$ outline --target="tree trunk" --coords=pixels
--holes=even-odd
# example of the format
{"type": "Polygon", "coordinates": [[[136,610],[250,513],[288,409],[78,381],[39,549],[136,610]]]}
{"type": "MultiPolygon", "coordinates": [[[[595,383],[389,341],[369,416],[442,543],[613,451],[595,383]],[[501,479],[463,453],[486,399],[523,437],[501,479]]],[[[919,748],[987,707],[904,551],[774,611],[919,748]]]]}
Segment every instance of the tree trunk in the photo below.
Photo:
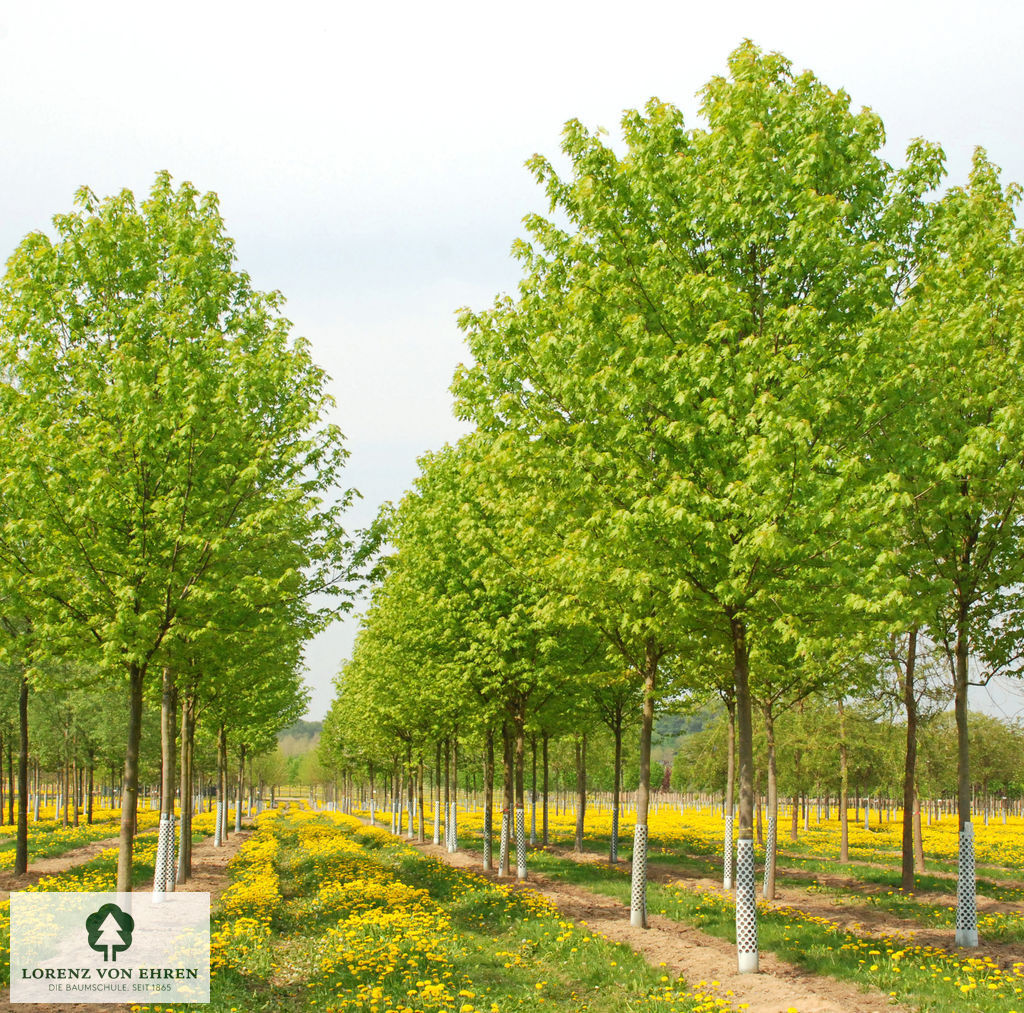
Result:
{"type": "Polygon", "coordinates": [[[775,900],[775,876],[778,812],[777,775],[773,711],[770,703],[764,707],[767,754],[767,805],[768,831],[764,863],[763,893],[764,899],[775,900]]]}
{"type": "Polygon", "coordinates": [[[549,844],[549,738],[547,731],[542,731],[542,738],[542,843],[545,847],[549,844]]]}
{"type": "MultiPolygon", "coordinates": [[[[14,767],[14,754],[12,738],[8,735],[7,743],[8,800],[8,822],[13,825],[15,822],[15,797],[16,793],[14,767]]],[[[74,822],[75,826],[79,825],[77,805],[75,811],[75,818],[74,822]]]]}
{"type": "Polygon", "coordinates": [[[511,830],[512,811],[514,802],[513,744],[507,720],[503,722],[503,798],[502,821],[498,875],[502,877],[510,877],[510,849],[509,845],[511,830]]]}
{"type": "Polygon", "coordinates": [[[235,827],[235,832],[241,832],[242,826],[242,802],[245,782],[244,778],[245,774],[245,764],[246,748],[244,743],[240,745],[239,765],[237,783],[235,827]]]}
{"type": "Polygon", "coordinates": [[[840,859],[840,863],[849,863],[849,837],[848,814],[848,748],[846,736],[845,716],[843,700],[841,695],[838,702],[840,761],[840,859]]]}
{"type": "Polygon", "coordinates": [[[613,729],[614,741],[614,757],[613,780],[612,811],[611,833],[609,859],[610,863],[616,863],[618,859],[618,846],[621,786],[622,742],[622,717],[621,708],[616,715],[616,721],[613,729]]]}
{"type": "Polygon", "coordinates": [[[494,830],[493,824],[495,805],[495,733],[493,728],[488,727],[485,736],[486,744],[483,751],[483,872],[490,872],[490,846],[493,840],[494,830]]]}
{"type": "Polygon", "coordinates": [[[902,677],[903,702],[906,715],[906,734],[903,791],[903,809],[901,875],[901,889],[908,893],[914,891],[914,825],[916,772],[917,732],[918,719],[915,680],[916,657],[918,629],[915,625],[909,632],[907,655],[901,667],[894,648],[891,655],[898,668],[902,667],[902,677]]]}
{"type": "Polygon", "coordinates": [[[19,746],[18,769],[18,790],[20,802],[17,823],[14,875],[24,875],[27,870],[27,840],[29,800],[28,791],[29,729],[28,722],[28,694],[29,688],[26,673],[22,670],[19,683],[19,746]]]}
{"type": "Polygon", "coordinates": [[[174,810],[175,788],[175,721],[177,709],[177,693],[173,672],[169,666],[165,666],[162,673],[161,700],[161,766],[160,809],[157,856],[154,874],[154,894],[174,889],[174,810]]]}
{"type": "Polygon", "coordinates": [[[923,849],[923,844],[921,820],[921,803],[919,794],[915,786],[914,803],[914,819],[913,823],[914,837],[914,863],[915,871],[919,873],[925,872],[925,865],[923,849]]]}
{"type": "Polygon", "coordinates": [[[416,816],[416,838],[422,845],[426,838],[426,826],[424,825],[423,808],[425,801],[423,780],[426,772],[423,761],[423,751],[421,748],[419,762],[417,766],[417,787],[419,795],[416,816]]]}
{"type": "Polygon", "coordinates": [[[633,927],[647,928],[646,907],[647,849],[651,738],[652,738],[657,671],[659,656],[652,637],[646,643],[643,675],[644,681],[640,745],[638,792],[632,863],[630,920],[633,927]]]}
{"type": "Polygon", "coordinates": [[[575,750],[577,793],[577,805],[574,846],[574,853],[583,853],[584,826],[586,806],[586,734],[575,737],[575,750]]]}
{"type": "Polygon", "coordinates": [[[412,756],[411,740],[406,746],[406,764],[408,771],[407,810],[407,830],[406,834],[407,840],[412,840],[415,834],[414,820],[416,789],[414,768],[412,756]]]}
{"type": "Polygon", "coordinates": [[[124,764],[117,875],[117,892],[131,892],[135,822],[138,792],[139,754],[143,705],[143,688],[145,672],[143,667],[134,663],[129,666],[129,690],[128,731],[124,764]]]}
{"type": "Polygon", "coordinates": [[[958,609],[955,654],[955,713],[958,741],[958,818],[960,831],[958,881],[958,897],[955,940],[957,945],[973,947],[978,945],[973,825],[971,819],[971,791],[968,728],[968,605],[962,598],[958,609]]]}
{"type": "Polygon", "coordinates": [[[745,624],[734,613],[729,615],[734,664],[733,670],[737,720],[737,746],[739,769],[739,821],[737,846],[736,928],[738,970],[742,973],[753,973],[759,970],[753,845],[754,790],[751,703],[749,688],[749,654],[745,624]]]}
{"type": "Polygon", "coordinates": [[[727,694],[726,703],[729,718],[727,728],[727,778],[723,808],[725,821],[725,834],[723,852],[723,889],[730,890],[734,887],[733,864],[734,838],[735,782],[736,765],[735,760],[735,726],[736,714],[734,691],[727,694]]]}
{"type": "Polygon", "coordinates": [[[180,884],[191,878],[191,835],[193,808],[193,771],[195,712],[195,694],[187,693],[182,705],[181,726],[181,817],[179,829],[179,845],[177,879],[180,884]]]}
{"type": "Polygon", "coordinates": [[[88,763],[87,778],[88,782],[87,795],[87,824],[92,826],[94,815],[94,802],[93,798],[95,785],[94,780],[95,758],[94,752],[91,748],[88,753],[88,763]]]}
{"type": "Polygon", "coordinates": [[[527,878],[525,824],[525,732],[526,700],[520,697],[513,714],[514,728],[514,768],[515,784],[514,817],[511,829],[514,836],[516,851],[517,880],[524,882],[527,878]]]}

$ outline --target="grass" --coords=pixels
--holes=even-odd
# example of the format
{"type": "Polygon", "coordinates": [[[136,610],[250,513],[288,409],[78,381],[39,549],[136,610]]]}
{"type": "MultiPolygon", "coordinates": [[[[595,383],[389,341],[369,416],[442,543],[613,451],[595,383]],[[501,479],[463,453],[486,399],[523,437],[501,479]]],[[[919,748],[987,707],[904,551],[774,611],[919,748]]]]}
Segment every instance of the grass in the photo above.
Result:
{"type": "MultiPolygon", "coordinates": [[[[648,1010],[689,1013],[730,1008],[722,1000],[692,993],[631,951],[566,920],[534,891],[497,884],[427,857],[378,830],[361,829],[345,817],[296,814],[265,820],[261,834],[275,838],[265,849],[276,857],[260,871],[266,895],[281,898],[268,919],[268,945],[251,959],[215,975],[209,1010],[222,1013],[234,1010],[404,1011],[454,1010],[463,1013],[505,1013],[546,1010],[556,1013],[630,1013],[648,1010]]],[[[244,876],[244,860],[235,871],[244,876]]]]}
{"type": "MultiPolygon", "coordinates": [[[[759,947],[813,973],[858,983],[869,983],[896,1000],[930,1013],[1006,1013],[1018,1004],[1024,1011],[1024,962],[1003,970],[990,961],[945,952],[935,947],[920,947],[897,935],[871,935],[847,930],[828,920],[792,908],[763,904],[759,904],[759,947]]],[[[735,943],[735,916],[732,898],[717,891],[691,889],[685,886],[648,883],[648,910],[690,925],[735,943]]],[[[629,866],[614,869],[595,863],[582,864],[540,850],[529,854],[528,867],[551,878],[578,885],[629,904],[629,866]]],[[[1019,938],[1020,923],[1012,928],[1013,941],[1019,938]]]]}

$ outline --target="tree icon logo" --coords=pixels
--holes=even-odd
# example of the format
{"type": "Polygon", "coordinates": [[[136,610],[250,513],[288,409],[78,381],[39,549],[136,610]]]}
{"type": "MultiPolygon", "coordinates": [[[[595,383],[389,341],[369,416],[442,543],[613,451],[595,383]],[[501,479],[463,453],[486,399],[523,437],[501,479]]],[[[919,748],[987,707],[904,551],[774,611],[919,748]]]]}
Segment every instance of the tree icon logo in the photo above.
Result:
{"type": "Polygon", "coordinates": [[[127,950],[131,945],[134,926],[134,918],[112,902],[103,905],[86,919],[86,927],[88,934],[88,944],[93,950],[104,953],[104,961],[116,961],[116,953],[127,950]]]}

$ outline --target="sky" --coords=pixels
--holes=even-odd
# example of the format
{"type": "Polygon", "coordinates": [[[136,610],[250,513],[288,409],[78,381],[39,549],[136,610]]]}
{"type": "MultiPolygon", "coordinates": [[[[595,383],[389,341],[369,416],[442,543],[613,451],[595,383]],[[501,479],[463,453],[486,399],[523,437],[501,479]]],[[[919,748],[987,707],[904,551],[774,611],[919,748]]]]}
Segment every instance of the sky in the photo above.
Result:
{"type": "MultiPolygon", "coordinates": [[[[697,126],[698,92],[744,38],[777,52],[880,115],[887,128],[887,157],[898,164],[911,137],[942,143],[952,183],[964,182],[974,147],[982,144],[1008,180],[1024,181],[1020,102],[1024,92],[1024,6],[1016,2],[865,2],[839,5],[816,2],[584,2],[450,3],[174,2],[51,2],[0,7],[0,251],[5,259],[28,232],[47,228],[53,215],[70,209],[75,190],[86,184],[101,197],[130,187],[141,199],[160,169],[218,196],[228,232],[257,288],[282,291],[287,315],[328,374],[350,456],[346,482],[363,496],[348,518],[351,530],[367,525],[385,500],[398,501],[417,473],[416,457],[460,437],[465,427],[452,417],[449,387],[455,367],[468,356],[455,320],[459,307],[483,308],[516,285],[519,269],[508,253],[525,214],[546,211],[546,201],[523,164],[534,152],[556,157],[563,123],[573,118],[616,135],[622,110],[640,107],[652,96],[674,103],[697,126]]],[[[307,649],[310,718],[322,718],[333,695],[331,681],[352,644],[357,622],[350,616],[319,636],[307,649]]],[[[1010,716],[1024,712],[1022,689],[1010,685],[972,696],[972,706],[1010,716]]]]}

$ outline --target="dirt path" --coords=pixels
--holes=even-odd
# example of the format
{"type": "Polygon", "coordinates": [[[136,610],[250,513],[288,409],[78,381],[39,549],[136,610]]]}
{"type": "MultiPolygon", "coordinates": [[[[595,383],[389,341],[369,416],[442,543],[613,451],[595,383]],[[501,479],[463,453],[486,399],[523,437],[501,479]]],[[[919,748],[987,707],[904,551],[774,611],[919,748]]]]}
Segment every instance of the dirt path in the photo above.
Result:
{"type": "MultiPolygon", "coordinates": [[[[643,955],[653,966],[663,966],[686,981],[689,988],[723,997],[733,1004],[748,1003],[748,1013],[783,1013],[793,1007],[801,1013],[875,1013],[903,1009],[890,1003],[889,997],[877,990],[859,990],[852,985],[804,971],[768,953],[760,954],[760,975],[740,975],[736,970],[735,947],[728,942],[661,916],[649,916],[649,930],[632,928],[627,907],[617,901],[573,885],[556,882],[538,874],[531,874],[529,885],[553,902],[566,916],[615,942],[624,943],[643,955]]],[[[441,846],[416,844],[417,848],[454,866],[480,871],[480,859],[462,852],[450,854],[441,846]]]]}
{"type": "MultiPolygon", "coordinates": [[[[884,894],[887,888],[873,884],[865,884],[844,875],[823,873],[816,876],[820,883],[830,889],[851,891],[850,897],[837,897],[828,893],[812,893],[801,887],[788,886],[784,874],[777,880],[775,905],[791,906],[807,914],[828,919],[844,929],[867,932],[878,935],[893,934],[905,937],[918,945],[935,947],[948,951],[956,950],[952,927],[928,927],[913,919],[901,917],[869,903],[858,903],[857,895],[884,894]]],[[[648,875],[652,881],[666,884],[680,882],[687,886],[708,890],[721,889],[721,882],[684,868],[653,864],[648,866],[648,875]]],[[[979,947],[971,950],[970,957],[988,958],[1004,969],[1011,967],[1021,956],[1020,944],[987,941],[982,937],[979,947]]],[[[992,913],[1024,913],[1024,903],[1015,901],[999,901],[979,896],[977,902],[979,917],[992,913]]],[[[930,892],[915,895],[928,903],[954,907],[957,902],[956,896],[930,892]]],[[[563,857],[579,861],[604,862],[604,856],[588,853],[581,858],[566,849],[548,848],[563,857]]]]}
{"type": "Polygon", "coordinates": [[[58,874],[98,856],[104,850],[118,845],[118,836],[95,841],[57,856],[38,860],[29,865],[26,874],[22,876],[16,876],[13,872],[7,871],[0,873],[0,901],[8,899],[11,891],[23,890],[27,885],[35,885],[42,876],[58,874]]]}
{"type": "MultiPolygon", "coordinates": [[[[253,831],[245,830],[238,833],[231,833],[223,846],[214,848],[212,836],[193,845],[193,878],[177,889],[192,892],[210,892],[212,904],[228,885],[227,863],[253,831]]],[[[0,1013],[34,1010],[40,1013],[113,1013],[117,1011],[131,1011],[133,1004],[104,1004],[100,1003],[66,1004],[10,1004],[9,999],[9,988],[4,988],[0,994],[0,1013]]],[[[61,872],[93,857],[106,847],[112,846],[109,840],[96,842],[53,859],[48,859],[36,864],[57,863],[56,867],[45,869],[45,874],[61,872]]],[[[38,872],[33,880],[17,878],[13,889],[18,889],[28,881],[35,882],[43,872],[38,872]]],[[[36,866],[31,866],[29,875],[36,871],[36,866]]]]}

